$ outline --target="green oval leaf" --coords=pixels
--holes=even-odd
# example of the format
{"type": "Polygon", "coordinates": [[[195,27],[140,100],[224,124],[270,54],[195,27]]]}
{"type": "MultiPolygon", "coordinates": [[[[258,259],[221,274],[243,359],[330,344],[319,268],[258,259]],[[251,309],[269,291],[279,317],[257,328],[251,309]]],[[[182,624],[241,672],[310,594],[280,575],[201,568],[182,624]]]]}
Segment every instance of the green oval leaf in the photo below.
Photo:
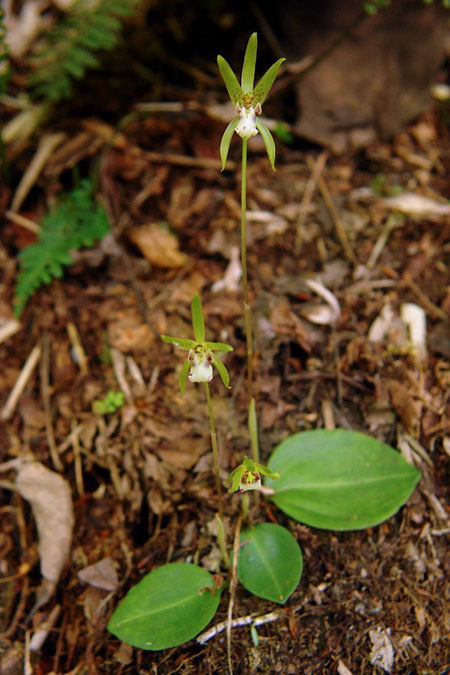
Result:
{"type": "Polygon", "coordinates": [[[269,467],[281,475],[276,482],[267,479],[266,484],[275,490],[272,500],[285,513],[299,521],[315,527],[339,530],[361,529],[379,524],[391,516],[407,501],[420,477],[420,472],[391,447],[375,439],[358,432],[345,430],[314,430],[293,434],[276,448],[269,461],[269,467]]]}
{"type": "Polygon", "coordinates": [[[299,583],[303,565],[301,549],[292,534],[284,527],[268,523],[259,523],[252,528],[243,529],[241,533],[239,554],[237,568],[238,577],[245,588],[255,595],[281,604],[285,603],[299,583]]]}
{"type": "Polygon", "coordinates": [[[220,375],[222,381],[225,387],[229,389],[230,388],[229,379],[229,374],[225,366],[215,354],[211,352],[212,361],[220,375]]]}
{"type": "Polygon", "coordinates": [[[191,364],[190,363],[188,359],[186,359],[180,371],[179,379],[179,383],[181,394],[184,395],[188,376],[191,364]]]}
{"type": "Polygon", "coordinates": [[[181,563],[170,563],[152,571],[130,590],[112,616],[107,627],[110,632],[123,641],[142,649],[151,650],[160,650],[179,645],[195,637],[209,622],[216,612],[220,598],[220,590],[215,588],[212,576],[203,569],[193,564],[181,563]]]}
{"type": "Polygon", "coordinates": [[[242,71],[241,84],[244,94],[253,91],[255,70],[257,47],[257,34],[255,31],[249,38],[244,57],[243,67],[242,71]]]}

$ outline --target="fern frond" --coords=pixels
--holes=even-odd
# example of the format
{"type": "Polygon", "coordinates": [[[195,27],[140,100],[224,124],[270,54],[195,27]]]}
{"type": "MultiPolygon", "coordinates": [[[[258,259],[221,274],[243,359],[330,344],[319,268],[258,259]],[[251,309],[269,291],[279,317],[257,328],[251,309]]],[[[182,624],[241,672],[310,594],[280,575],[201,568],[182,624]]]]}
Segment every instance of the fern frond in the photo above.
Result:
{"type": "Polygon", "coordinates": [[[80,185],[62,198],[58,206],[47,214],[43,219],[37,241],[24,249],[19,255],[19,272],[15,292],[15,315],[20,316],[28,300],[41,285],[50,283],[54,278],[62,278],[64,267],[72,264],[70,251],[85,247],[91,247],[109,231],[109,221],[105,210],[94,200],[92,182],[84,179],[80,185]]]}
{"type": "Polygon", "coordinates": [[[32,71],[28,83],[30,94],[33,98],[43,99],[49,102],[54,102],[70,97],[73,91],[73,79],[82,79],[87,68],[99,67],[99,61],[94,52],[102,50],[112,50],[118,43],[122,26],[121,18],[131,14],[140,0],[98,0],[95,4],[90,0],[77,0],[69,8],[66,15],[49,31],[40,44],[31,60],[32,71]]]}

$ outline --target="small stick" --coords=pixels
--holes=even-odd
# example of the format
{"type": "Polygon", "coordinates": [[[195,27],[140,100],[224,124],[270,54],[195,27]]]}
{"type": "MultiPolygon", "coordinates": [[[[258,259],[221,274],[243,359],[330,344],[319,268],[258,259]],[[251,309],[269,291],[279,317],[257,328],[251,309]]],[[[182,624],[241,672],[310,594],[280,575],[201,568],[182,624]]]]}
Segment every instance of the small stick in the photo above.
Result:
{"type": "Polygon", "coordinates": [[[301,243],[301,231],[307,217],[308,208],[312,199],[315,190],[317,185],[317,180],[324,170],[328,156],[328,151],[323,151],[317,158],[314,164],[312,164],[312,160],[309,159],[308,167],[312,170],[306,184],[300,207],[299,215],[296,225],[295,248],[295,253],[299,254],[301,243]]]}
{"type": "Polygon", "coordinates": [[[29,646],[29,651],[39,651],[47,638],[49,633],[52,629],[58,618],[62,607],[58,604],[55,605],[41,624],[35,631],[30,641],[29,646]]]}
{"type": "Polygon", "coordinates": [[[448,317],[447,317],[446,313],[429,300],[417,285],[411,278],[409,274],[405,274],[403,280],[405,285],[411,289],[416,296],[418,300],[424,308],[428,314],[434,318],[439,319],[446,321],[448,317]]]}
{"type": "Polygon", "coordinates": [[[13,222],[30,231],[37,234],[41,231],[41,226],[35,222],[27,218],[20,214],[14,212],[8,209],[5,214],[7,218],[13,222]]]}
{"type": "Polygon", "coordinates": [[[78,495],[83,496],[84,494],[84,484],[82,466],[80,449],[79,438],[79,433],[74,433],[74,431],[79,428],[76,424],[75,420],[72,420],[71,428],[73,437],[72,444],[74,452],[75,481],[77,486],[78,495]]]}
{"type": "Polygon", "coordinates": [[[226,626],[227,646],[227,652],[229,671],[229,675],[233,675],[233,672],[231,656],[231,641],[232,617],[237,581],[237,566],[239,551],[240,535],[242,519],[240,515],[236,525],[234,540],[233,551],[233,563],[230,584],[230,596],[226,626]]]}
{"type": "Polygon", "coordinates": [[[397,218],[391,214],[387,219],[385,225],[374,246],[367,262],[366,266],[369,270],[373,270],[393,230],[397,227],[399,227],[399,222],[397,218]]]}
{"type": "Polygon", "coordinates": [[[36,180],[50,157],[58,145],[60,145],[66,137],[66,133],[58,132],[59,133],[48,134],[44,135],[41,139],[37,150],[21,179],[12,201],[11,210],[18,211],[36,180]]]}
{"type": "Polygon", "coordinates": [[[124,355],[120,351],[113,347],[111,347],[110,351],[111,355],[112,363],[115,375],[120,388],[124,395],[128,403],[132,403],[133,399],[131,391],[125,376],[126,362],[124,355]]]}
{"type": "Polygon", "coordinates": [[[41,348],[40,344],[37,344],[30,353],[10,394],[0,415],[0,420],[6,421],[10,418],[19,399],[32,375],[41,355],[41,348]]]}
{"type": "Polygon", "coordinates": [[[89,370],[88,365],[88,360],[82,344],[80,338],[77,328],[73,322],[69,322],[66,327],[79,367],[83,375],[88,374],[89,370]]]}
{"type": "MultiPolygon", "coordinates": [[[[342,246],[347,260],[353,264],[357,264],[357,260],[348,240],[347,235],[340,220],[338,213],[326,184],[322,176],[317,176],[317,183],[323,199],[327,208],[336,231],[337,235],[342,246]]],[[[314,166],[310,158],[306,157],[306,163],[313,172],[314,166]]]]}
{"type": "Polygon", "coordinates": [[[51,415],[51,411],[49,387],[49,372],[50,350],[50,345],[48,335],[44,334],[42,345],[42,357],[40,367],[41,393],[44,405],[46,431],[50,454],[55,469],[59,471],[63,471],[63,466],[60,459],[56,445],[51,415]]]}
{"type": "Polygon", "coordinates": [[[0,324],[0,344],[7,340],[20,330],[21,326],[20,322],[15,319],[7,319],[5,322],[1,321],[0,324]]]}

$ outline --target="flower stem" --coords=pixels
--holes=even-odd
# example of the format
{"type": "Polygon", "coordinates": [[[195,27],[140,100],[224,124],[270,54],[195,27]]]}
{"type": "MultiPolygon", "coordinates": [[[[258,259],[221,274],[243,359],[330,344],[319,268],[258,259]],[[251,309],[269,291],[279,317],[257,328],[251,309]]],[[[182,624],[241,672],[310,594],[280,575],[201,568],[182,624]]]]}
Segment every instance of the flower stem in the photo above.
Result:
{"type": "Polygon", "coordinates": [[[248,287],[247,264],[247,249],[246,204],[247,180],[247,139],[242,139],[242,172],[241,195],[241,262],[242,268],[243,290],[244,315],[247,349],[247,364],[248,398],[249,406],[253,396],[253,376],[252,367],[253,355],[251,310],[249,302],[248,287]]]}
{"type": "Polygon", "coordinates": [[[204,382],[205,386],[206,400],[208,408],[210,424],[210,430],[213,456],[214,470],[218,500],[218,514],[221,521],[223,522],[223,512],[222,491],[219,470],[219,463],[218,452],[217,437],[215,427],[214,415],[213,410],[209,386],[209,382],[204,382]]]}

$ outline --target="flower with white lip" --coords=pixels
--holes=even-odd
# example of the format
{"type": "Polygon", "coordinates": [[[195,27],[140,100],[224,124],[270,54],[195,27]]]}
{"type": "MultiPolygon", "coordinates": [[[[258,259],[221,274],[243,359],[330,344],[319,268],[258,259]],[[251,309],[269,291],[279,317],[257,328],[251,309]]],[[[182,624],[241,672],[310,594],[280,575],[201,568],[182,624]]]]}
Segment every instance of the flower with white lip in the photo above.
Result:
{"type": "Polygon", "coordinates": [[[245,455],[242,463],[231,472],[227,479],[226,484],[231,483],[230,493],[237,491],[243,492],[251,490],[261,490],[261,475],[267,476],[272,479],[276,479],[279,478],[279,474],[271,471],[267,466],[260,464],[249,458],[245,455]]]}
{"type": "Polygon", "coordinates": [[[234,105],[236,114],[227,127],[223,135],[220,148],[220,153],[222,161],[222,170],[224,169],[232,136],[235,131],[244,141],[260,132],[263,139],[271,166],[275,171],[275,145],[271,134],[267,127],[256,116],[262,113],[262,105],[268,94],[277,75],[284,58],[279,59],[272,65],[254,87],[254,81],[257,45],[257,34],[253,33],[249,39],[245,54],[240,85],[228,62],[221,55],[217,57],[219,68],[226,85],[230,98],[234,105]]]}
{"type": "Polygon", "coordinates": [[[187,380],[193,383],[209,383],[213,377],[213,364],[217,370],[225,386],[230,389],[228,371],[220,359],[215,355],[213,351],[229,352],[234,349],[226,343],[205,342],[205,328],[201,301],[199,295],[195,294],[191,306],[193,327],[195,340],[161,335],[161,339],[168,344],[172,344],[188,351],[188,356],[181,369],[179,381],[181,391],[184,395],[187,380]]]}

